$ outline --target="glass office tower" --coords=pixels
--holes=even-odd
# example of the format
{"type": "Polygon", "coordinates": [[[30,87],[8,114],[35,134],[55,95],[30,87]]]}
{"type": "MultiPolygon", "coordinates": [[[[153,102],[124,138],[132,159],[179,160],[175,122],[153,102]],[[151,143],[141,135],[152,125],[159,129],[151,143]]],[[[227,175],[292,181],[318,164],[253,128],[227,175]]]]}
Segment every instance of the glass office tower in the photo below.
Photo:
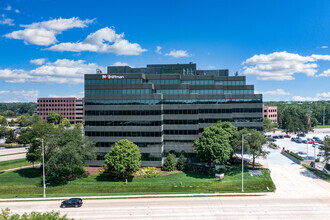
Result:
{"type": "Polygon", "coordinates": [[[254,128],[262,131],[262,94],[254,94],[254,85],[246,85],[246,76],[228,76],[228,70],[197,70],[194,63],[184,64],[149,65],[145,68],[132,68],[128,66],[109,66],[107,74],[85,74],[85,134],[90,140],[95,142],[98,149],[98,156],[96,161],[90,161],[90,165],[103,165],[104,156],[109,152],[114,143],[122,139],[128,139],[139,146],[142,157],[142,166],[161,166],[167,154],[172,153],[177,155],[184,154],[190,162],[194,162],[194,150],[192,146],[193,141],[199,138],[204,128],[209,126],[219,121],[229,121],[239,128],[254,128]]]}

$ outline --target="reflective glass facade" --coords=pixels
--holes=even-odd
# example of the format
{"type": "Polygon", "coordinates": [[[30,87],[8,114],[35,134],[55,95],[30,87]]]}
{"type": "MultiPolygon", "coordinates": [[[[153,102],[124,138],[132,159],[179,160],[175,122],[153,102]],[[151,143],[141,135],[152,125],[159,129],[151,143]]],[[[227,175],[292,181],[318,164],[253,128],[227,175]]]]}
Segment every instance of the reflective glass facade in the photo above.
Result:
{"type": "Polygon", "coordinates": [[[193,141],[199,138],[203,129],[220,120],[231,122],[240,129],[246,127],[262,130],[262,95],[254,93],[254,85],[246,85],[245,76],[228,76],[228,70],[196,70],[196,64],[176,64],[172,65],[149,65],[145,68],[115,67],[108,67],[108,74],[85,74],[85,133],[91,141],[95,141],[98,148],[98,160],[90,161],[91,165],[102,165],[104,156],[111,148],[116,141],[127,139],[138,145],[142,153],[142,166],[161,166],[167,153],[184,154],[190,162],[196,162],[194,158],[194,150],[192,146],[193,141]]]}

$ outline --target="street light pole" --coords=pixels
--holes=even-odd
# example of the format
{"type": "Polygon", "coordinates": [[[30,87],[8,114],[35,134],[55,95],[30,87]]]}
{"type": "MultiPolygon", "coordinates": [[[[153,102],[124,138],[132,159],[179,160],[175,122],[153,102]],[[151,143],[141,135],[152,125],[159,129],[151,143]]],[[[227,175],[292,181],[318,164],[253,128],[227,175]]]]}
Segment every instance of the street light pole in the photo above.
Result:
{"type": "Polygon", "coordinates": [[[45,162],[44,155],[44,139],[42,138],[36,138],[36,140],[41,140],[42,142],[42,155],[43,163],[42,161],[43,166],[42,164],[43,170],[43,197],[46,198],[46,191],[45,176],[45,165],[44,160],[45,162]]]}
{"type": "Polygon", "coordinates": [[[307,161],[308,159],[308,141],[307,143],[307,161]]]}
{"type": "Polygon", "coordinates": [[[242,134],[242,153],[241,157],[242,161],[242,194],[244,191],[244,183],[243,179],[244,167],[244,161],[243,163],[244,159],[243,161],[244,147],[244,136],[249,135],[251,134],[249,133],[245,134],[242,134]]]}

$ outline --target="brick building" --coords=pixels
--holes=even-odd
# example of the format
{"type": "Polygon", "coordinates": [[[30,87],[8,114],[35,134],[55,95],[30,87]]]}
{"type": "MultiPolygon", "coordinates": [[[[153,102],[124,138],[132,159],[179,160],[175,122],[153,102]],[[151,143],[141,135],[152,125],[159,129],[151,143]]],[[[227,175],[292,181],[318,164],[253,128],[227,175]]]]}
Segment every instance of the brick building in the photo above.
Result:
{"type": "Polygon", "coordinates": [[[72,124],[75,124],[79,122],[82,123],[84,120],[84,98],[38,98],[37,109],[37,114],[41,116],[43,121],[47,121],[47,117],[50,112],[56,112],[62,114],[63,118],[67,118],[72,124]]]}
{"type": "Polygon", "coordinates": [[[263,117],[265,118],[269,118],[273,123],[277,123],[278,122],[277,119],[277,106],[263,106],[263,117]]]}

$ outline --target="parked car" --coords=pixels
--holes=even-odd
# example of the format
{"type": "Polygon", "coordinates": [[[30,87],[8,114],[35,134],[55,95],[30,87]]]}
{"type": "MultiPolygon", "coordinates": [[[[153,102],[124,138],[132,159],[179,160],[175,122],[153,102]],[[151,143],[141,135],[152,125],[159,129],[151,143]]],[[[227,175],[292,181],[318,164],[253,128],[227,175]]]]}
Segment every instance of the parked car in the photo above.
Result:
{"type": "Polygon", "coordinates": [[[81,207],[83,203],[81,198],[72,198],[67,200],[66,200],[62,202],[60,207],[62,208],[67,207],[81,207]]]}
{"type": "Polygon", "coordinates": [[[298,143],[302,143],[302,139],[298,138],[296,138],[295,142],[298,143]]]}
{"type": "Polygon", "coordinates": [[[296,142],[296,139],[298,138],[293,137],[292,136],[291,141],[296,142]]]}
{"type": "Polygon", "coordinates": [[[279,136],[274,136],[271,138],[279,139],[279,136]]]}
{"type": "Polygon", "coordinates": [[[308,142],[307,140],[302,140],[301,142],[305,144],[309,143],[308,142]]]}
{"type": "Polygon", "coordinates": [[[291,136],[289,135],[285,135],[284,138],[291,138],[291,136]]]}
{"type": "Polygon", "coordinates": [[[311,145],[313,146],[311,147],[313,147],[316,148],[314,147],[319,148],[319,144],[315,143],[311,145]]]}
{"type": "Polygon", "coordinates": [[[306,134],[302,133],[301,133],[297,136],[302,137],[306,137],[306,134]]]}
{"type": "Polygon", "coordinates": [[[271,141],[275,142],[276,140],[276,139],[269,137],[268,140],[271,141]]]}
{"type": "Polygon", "coordinates": [[[321,139],[318,137],[314,137],[312,138],[316,141],[320,141],[321,139]]]}
{"type": "Polygon", "coordinates": [[[323,144],[319,144],[318,148],[321,149],[325,146],[323,144]]]}
{"type": "Polygon", "coordinates": [[[314,144],[315,142],[313,139],[309,138],[307,138],[307,143],[310,144],[314,144]]]}
{"type": "Polygon", "coordinates": [[[282,135],[277,136],[281,139],[284,139],[284,136],[282,135]]]}

